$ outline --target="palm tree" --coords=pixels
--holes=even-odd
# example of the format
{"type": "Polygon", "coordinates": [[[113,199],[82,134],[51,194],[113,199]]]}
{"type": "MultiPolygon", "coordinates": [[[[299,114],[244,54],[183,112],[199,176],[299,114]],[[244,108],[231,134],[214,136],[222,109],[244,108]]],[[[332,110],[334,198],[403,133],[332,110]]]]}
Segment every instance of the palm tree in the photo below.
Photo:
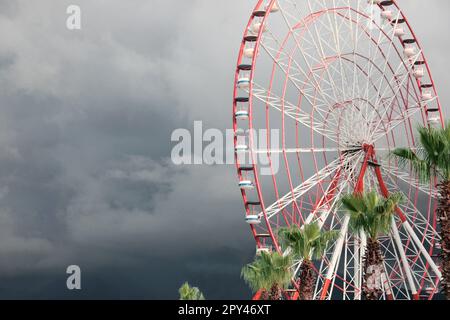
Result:
{"type": "Polygon", "coordinates": [[[400,166],[404,167],[409,166],[414,170],[421,182],[429,183],[432,178],[438,180],[438,188],[440,196],[437,210],[437,214],[441,229],[441,246],[442,250],[441,254],[443,279],[442,284],[444,293],[449,300],[450,298],[450,225],[449,221],[450,215],[450,122],[442,129],[419,127],[418,130],[420,139],[416,150],[404,148],[399,148],[392,152],[392,156],[398,160],[400,166]]]}
{"type": "Polygon", "coordinates": [[[382,293],[382,279],[385,274],[383,265],[384,259],[382,255],[378,238],[389,233],[396,208],[401,202],[403,198],[402,194],[398,193],[392,194],[387,198],[380,197],[376,191],[363,194],[351,194],[343,196],[341,200],[343,206],[348,212],[350,216],[350,229],[356,234],[363,232],[367,235],[367,245],[364,260],[364,264],[363,268],[364,274],[364,281],[363,290],[367,300],[378,300],[382,293]]]}
{"type": "Polygon", "coordinates": [[[190,301],[197,300],[205,300],[205,297],[197,287],[191,287],[188,282],[186,282],[180,287],[179,291],[180,299],[178,300],[192,300],[190,301]]]}
{"type": "Polygon", "coordinates": [[[282,291],[288,287],[291,281],[292,275],[290,268],[292,265],[292,259],[290,255],[284,256],[279,253],[267,253],[263,252],[255,258],[254,262],[243,267],[241,275],[246,282],[254,292],[262,291],[262,300],[280,300],[282,291]]]}
{"type": "Polygon", "coordinates": [[[316,223],[305,225],[302,229],[296,225],[294,225],[288,228],[280,228],[279,235],[284,248],[290,248],[291,253],[295,259],[303,260],[300,272],[300,276],[297,283],[299,290],[300,300],[313,300],[314,286],[316,279],[316,274],[314,270],[313,259],[317,259],[321,258],[329,241],[333,241],[338,237],[339,233],[338,231],[322,231],[317,222],[316,223]]]}

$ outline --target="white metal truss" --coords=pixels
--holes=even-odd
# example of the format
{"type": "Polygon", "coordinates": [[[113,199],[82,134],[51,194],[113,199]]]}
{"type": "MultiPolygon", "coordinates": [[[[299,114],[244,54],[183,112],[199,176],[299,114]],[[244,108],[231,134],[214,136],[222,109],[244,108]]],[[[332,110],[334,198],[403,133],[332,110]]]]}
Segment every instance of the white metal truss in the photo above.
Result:
{"type": "Polygon", "coordinates": [[[282,98],[271,92],[270,95],[265,88],[261,86],[254,82],[253,84],[252,96],[264,103],[277,110],[284,113],[288,117],[298,122],[304,126],[312,129],[316,132],[326,137],[332,141],[337,142],[336,136],[336,131],[325,128],[323,123],[316,122],[310,115],[303,111],[293,104],[287,101],[282,98]]]}
{"type": "Polygon", "coordinates": [[[437,190],[433,186],[431,182],[430,185],[425,185],[419,182],[417,178],[414,178],[411,174],[397,168],[392,165],[390,165],[385,161],[381,161],[382,166],[382,170],[389,175],[390,179],[395,179],[397,178],[416,189],[419,190],[425,194],[434,198],[437,199],[439,195],[437,190]]]}
{"type": "Polygon", "coordinates": [[[337,159],[311,177],[293,190],[265,209],[266,215],[269,220],[275,216],[285,208],[310,191],[310,190],[329,176],[336,172],[348,163],[353,163],[351,162],[361,155],[357,153],[348,158],[344,159],[337,159]]]}

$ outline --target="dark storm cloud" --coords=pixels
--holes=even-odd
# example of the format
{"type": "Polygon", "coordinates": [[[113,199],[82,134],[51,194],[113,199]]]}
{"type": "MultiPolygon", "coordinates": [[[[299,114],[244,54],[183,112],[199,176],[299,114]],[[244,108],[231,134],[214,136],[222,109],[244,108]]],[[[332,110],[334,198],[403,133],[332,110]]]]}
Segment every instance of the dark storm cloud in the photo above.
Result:
{"type": "Polygon", "coordinates": [[[173,2],[161,1],[78,1],[83,13],[83,30],[70,33],[65,27],[67,1],[14,2],[2,1],[0,20],[2,45],[0,49],[1,120],[0,133],[0,271],[2,282],[0,297],[71,297],[65,289],[65,266],[78,263],[83,267],[84,297],[176,297],[176,287],[186,279],[203,284],[211,297],[227,296],[225,291],[243,297],[243,288],[212,292],[213,284],[227,279],[239,286],[239,269],[254,246],[238,212],[242,211],[233,168],[175,167],[170,163],[171,135],[173,129],[181,127],[191,128],[193,119],[206,119],[206,126],[229,127],[229,98],[236,44],[233,35],[240,34],[243,23],[233,23],[245,16],[249,9],[244,7],[238,18],[229,4],[206,1],[173,2]],[[210,12],[219,12],[223,17],[217,20],[210,12]],[[227,41],[210,41],[216,37],[227,41]],[[224,66],[223,55],[229,56],[224,66]],[[212,77],[217,83],[211,86],[212,77]]]}
{"type": "MultiPolygon", "coordinates": [[[[234,67],[240,37],[254,1],[80,0],[2,1],[0,8],[0,298],[88,297],[93,298],[174,298],[181,281],[188,280],[202,287],[209,298],[249,297],[239,275],[240,267],[254,254],[254,243],[240,213],[243,209],[233,167],[176,167],[170,163],[170,136],[174,128],[192,128],[193,120],[204,120],[204,127],[230,128],[230,104],[234,67]],[[80,264],[83,270],[83,293],[74,294],[65,290],[65,267],[69,264],[80,264]],[[82,9],[82,31],[71,32],[65,28],[67,4],[79,4],[82,9]]],[[[414,25],[425,46],[440,87],[445,88],[448,77],[446,69],[438,66],[447,62],[445,53],[448,37],[439,41],[432,29],[448,30],[445,19],[444,0],[429,1],[426,11],[420,10],[421,1],[402,1],[407,14],[413,15],[414,25]]]]}

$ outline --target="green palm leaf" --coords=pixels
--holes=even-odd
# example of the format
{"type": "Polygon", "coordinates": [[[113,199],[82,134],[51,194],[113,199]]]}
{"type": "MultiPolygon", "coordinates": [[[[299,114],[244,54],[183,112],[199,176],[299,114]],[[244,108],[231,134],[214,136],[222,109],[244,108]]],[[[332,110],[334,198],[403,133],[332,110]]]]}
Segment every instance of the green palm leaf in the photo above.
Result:
{"type": "Polygon", "coordinates": [[[362,231],[368,234],[372,240],[376,240],[380,235],[387,234],[390,230],[391,222],[395,211],[397,207],[403,200],[403,195],[399,193],[395,193],[386,198],[379,196],[377,192],[374,191],[363,194],[351,194],[343,196],[341,200],[342,205],[347,211],[350,216],[350,229],[357,234],[362,231]]]}
{"type": "Polygon", "coordinates": [[[180,288],[179,290],[180,300],[192,300],[190,301],[197,300],[205,300],[204,296],[201,292],[197,287],[191,287],[188,282],[185,282],[180,288]]]}
{"type": "Polygon", "coordinates": [[[429,182],[431,178],[438,178],[446,181],[450,180],[450,121],[443,129],[439,129],[424,127],[419,127],[418,130],[419,133],[418,146],[416,150],[401,148],[395,150],[391,153],[391,157],[398,161],[399,165],[402,167],[406,167],[410,166],[415,172],[420,180],[427,183],[429,182]]]}
{"type": "Polygon", "coordinates": [[[301,229],[298,225],[294,225],[288,228],[282,228],[279,232],[279,237],[284,248],[291,248],[293,258],[311,261],[314,258],[320,258],[325,250],[328,243],[336,239],[339,234],[337,231],[324,231],[319,227],[318,223],[304,225],[301,229]]]}
{"type": "Polygon", "coordinates": [[[283,289],[287,288],[291,281],[292,275],[290,268],[293,264],[291,256],[284,256],[276,252],[274,253],[264,253],[264,252],[255,258],[254,262],[243,267],[241,274],[242,277],[252,290],[254,292],[261,290],[268,291],[275,285],[283,289]]]}

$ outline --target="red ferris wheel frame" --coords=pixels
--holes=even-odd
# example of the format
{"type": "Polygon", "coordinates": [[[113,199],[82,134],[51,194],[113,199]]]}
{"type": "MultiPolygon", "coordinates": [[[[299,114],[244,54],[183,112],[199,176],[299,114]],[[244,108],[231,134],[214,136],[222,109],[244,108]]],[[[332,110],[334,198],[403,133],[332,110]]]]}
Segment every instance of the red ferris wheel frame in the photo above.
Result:
{"type": "MultiPolygon", "coordinates": [[[[268,238],[272,249],[282,253],[276,233],[270,222],[270,216],[264,201],[263,189],[261,185],[257,161],[258,153],[254,152],[254,130],[253,115],[255,82],[254,78],[266,26],[273,9],[279,5],[277,0],[264,1],[259,0],[248,22],[240,48],[236,70],[233,98],[233,127],[235,134],[234,140],[236,149],[235,159],[240,183],[246,181],[250,175],[258,200],[252,201],[248,195],[247,189],[241,188],[247,218],[254,215],[255,206],[260,208],[260,218],[264,222],[266,233],[262,233],[254,223],[250,225],[258,249],[265,249],[265,243],[268,238]],[[239,147],[240,123],[237,115],[242,108],[247,111],[248,131],[248,153],[251,165],[246,166],[241,163],[239,155],[239,147]],[[242,96],[239,87],[240,76],[244,72],[249,72],[247,96],[242,96]],[[249,44],[254,44],[250,63],[245,64],[245,51],[249,44]],[[250,31],[254,23],[258,23],[257,33],[250,31]]],[[[428,248],[424,245],[427,228],[436,229],[435,207],[429,210],[426,219],[430,225],[426,226],[422,238],[419,238],[411,225],[417,217],[415,213],[409,222],[401,208],[397,210],[399,221],[395,229],[404,227],[409,236],[404,245],[407,250],[411,246],[416,247],[424,262],[424,276],[411,280],[411,275],[404,274],[404,281],[411,291],[411,299],[427,298],[431,300],[436,293],[439,280],[439,271],[432,257],[436,240],[433,234],[431,238],[432,245],[428,248]],[[426,292],[425,275],[435,272],[434,285],[431,291],[426,292]]],[[[416,87],[412,89],[417,98],[421,98],[426,90],[432,90],[434,109],[428,108],[428,104],[421,105],[424,109],[422,116],[424,124],[430,124],[431,114],[438,114],[440,126],[445,125],[441,107],[428,62],[422,51],[420,44],[408,20],[401,10],[396,1],[372,1],[380,10],[385,11],[390,7],[397,12],[396,26],[400,21],[406,26],[411,37],[407,39],[398,36],[402,48],[406,49],[408,43],[412,43],[420,52],[411,70],[412,72],[424,66],[430,83],[423,83],[420,76],[416,80],[416,87]]],[[[364,160],[359,167],[360,171],[354,190],[361,191],[364,187],[364,180],[369,167],[373,167],[379,189],[386,197],[389,191],[378,163],[376,151],[373,145],[366,145],[361,149],[364,153],[364,160]]],[[[315,203],[313,213],[334,198],[341,178],[341,170],[336,170],[330,173],[331,177],[328,188],[323,181],[319,181],[316,196],[320,200],[315,203]]],[[[334,282],[334,278],[341,278],[337,271],[330,271],[336,267],[338,257],[334,254],[326,263],[334,267],[330,269],[327,276],[319,274],[323,278],[318,290],[317,299],[331,299],[330,286],[339,287],[334,282]]],[[[299,24],[313,24],[317,18],[332,11],[337,12],[342,9],[353,10],[359,15],[369,17],[365,13],[357,11],[349,5],[352,0],[348,0],[349,8],[342,7],[328,8],[314,12],[299,22],[299,24]]],[[[289,182],[294,210],[301,211],[297,202],[286,155],[286,145],[283,144],[282,152],[289,182]]],[[[400,251],[398,266],[400,268],[415,260],[400,251]]],[[[285,224],[296,223],[300,225],[305,221],[295,221],[295,213],[290,216],[282,214],[285,224]]],[[[278,66],[275,57],[267,96],[271,96],[275,70],[278,66]]],[[[283,119],[281,129],[284,141],[285,130],[284,123],[286,105],[282,100],[281,109],[283,119]]],[[[278,204],[281,200],[278,193],[276,178],[272,170],[272,180],[275,187],[275,194],[278,204]]],[[[417,204],[417,188],[411,187],[408,195],[415,198],[413,204],[417,204]]],[[[284,49],[284,45],[295,29],[291,29],[278,50],[279,55],[284,49]]],[[[320,163],[313,153],[313,163],[316,173],[320,172],[320,163]]],[[[345,56],[325,58],[325,63],[332,63],[338,59],[345,60],[345,56]]],[[[296,46],[289,56],[288,70],[292,67],[296,46]]],[[[299,148],[299,123],[296,122],[296,144],[299,148]]],[[[298,298],[294,282],[294,288],[288,298],[294,299],[298,298]]],[[[385,66],[395,73],[394,67],[387,61],[385,66]]],[[[394,299],[392,292],[386,292],[386,299],[394,299]]],[[[413,128],[410,117],[407,122],[411,132],[413,128]]],[[[283,93],[286,93],[288,74],[284,84],[283,93]]],[[[338,107],[342,107],[346,102],[337,101],[338,107]]],[[[300,106],[304,95],[300,94],[300,106]]],[[[329,163],[324,151],[325,163],[329,163]]],[[[302,174],[302,167],[298,156],[300,170],[302,174]]],[[[414,146],[414,135],[410,137],[414,146]]],[[[307,193],[303,195],[311,198],[311,194],[307,193]]],[[[388,137],[387,142],[389,149],[391,147],[388,137]]],[[[432,202],[430,195],[429,205],[431,208],[432,202]]],[[[401,100],[405,97],[394,97],[401,100]]],[[[324,142],[321,146],[326,150],[324,142]]],[[[401,55],[396,46],[397,54],[401,55]]]]}

